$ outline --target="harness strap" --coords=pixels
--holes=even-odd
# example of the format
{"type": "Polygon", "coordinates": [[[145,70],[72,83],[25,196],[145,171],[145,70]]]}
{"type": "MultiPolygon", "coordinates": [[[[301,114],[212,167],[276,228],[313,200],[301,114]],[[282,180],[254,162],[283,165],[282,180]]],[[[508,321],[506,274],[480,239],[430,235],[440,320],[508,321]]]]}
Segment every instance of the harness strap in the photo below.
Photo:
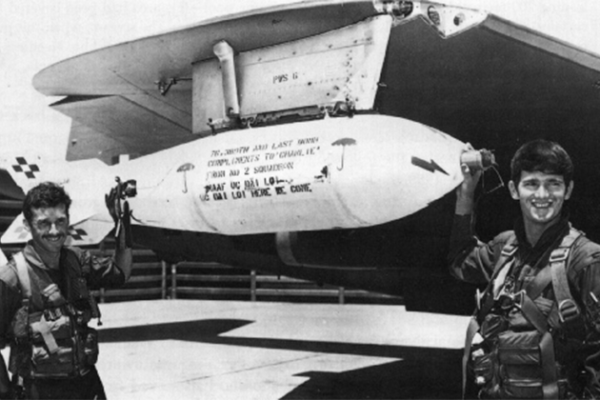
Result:
{"type": "Polygon", "coordinates": [[[48,272],[40,268],[33,268],[30,270],[29,265],[23,253],[19,251],[14,257],[18,277],[23,295],[23,300],[27,299],[28,304],[32,305],[34,309],[44,309],[44,302],[41,293],[47,286],[53,282],[48,273],[48,272]]]}
{"type": "Polygon", "coordinates": [[[569,287],[568,279],[566,269],[567,260],[572,246],[577,239],[583,234],[573,228],[563,240],[560,246],[552,252],[549,262],[552,278],[552,283],[557,306],[558,315],[559,319],[562,324],[567,324],[574,321],[579,318],[581,314],[579,308],[574,300],[569,287]]]}
{"type": "Polygon", "coordinates": [[[466,396],[467,378],[467,367],[470,356],[472,343],[473,340],[480,327],[476,317],[471,317],[467,330],[464,349],[462,361],[462,378],[463,400],[466,396]]]}
{"type": "Polygon", "coordinates": [[[559,394],[558,385],[558,380],[556,368],[554,346],[552,334],[547,330],[543,335],[540,342],[540,351],[542,370],[542,383],[543,399],[558,399],[559,394]]]}
{"type": "Polygon", "coordinates": [[[524,292],[526,291],[521,291],[521,301],[519,306],[522,314],[535,328],[539,332],[543,334],[548,331],[547,318],[539,309],[532,299],[524,292]]]}
{"type": "Polygon", "coordinates": [[[495,265],[493,273],[487,287],[481,297],[477,296],[477,303],[483,298],[484,302],[481,306],[481,309],[476,310],[475,314],[470,320],[466,335],[462,363],[462,376],[463,398],[465,398],[467,385],[467,367],[469,360],[473,340],[480,328],[479,320],[480,316],[485,315],[493,305],[495,296],[488,295],[494,290],[494,282],[498,279],[498,275],[502,274],[505,279],[518,248],[516,241],[516,236],[512,235],[505,243],[500,256],[495,265]]]}
{"type": "Polygon", "coordinates": [[[539,346],[541,359],[540,361],[542,368],[542,387],[544,399],[558,399],[558,379],[555,364],[554,341],[551,333],[548,329],[547,317],[542,313],[532,299],[527,295],[525,291],[522,291],[520,308],[523,315],[542,335],[539,346]]]}
{"type": "Polygon", "coordinates": [[[22,252],[19,252],[15,254],[14,253],[13,257],[22,292],[25,299],[30,299],[32,294],[31,289],[31,285],[29,273],[28,268],[28,264],[22,252]]]}
{"type": "Polygon", "coordinates": [[[56,354],[59,350],[58,345],[52,333],[52,327],[45,318],[44,314],[42,314],[39,322],[32,323],[31,326],[35,331],[39,332],[43,339],[44,343],[45,343],[50,354],[56,354]]]}
{"type": "Polygon", "coordinates": [[[516,240],[516,235],[513,234],[505,243],[500,255],[499,259],[498,259],[494,268],[493,277],[497,276],[502,268],[507,262],[512,260],[518,249],[518,244],[516,240]]]}
{"type": "Polygon", "coordinates": [[[476,310],[476,314],[478,321],[481,321],[481,317],[487,314],[493,306],[495,297],[497,296],[496,282],[502,282],[510,270],[516,253],[518,249],[518,245],[516,241],[516,236],[512,235],[505,243],[500,256],[496,262],[491,278],[485,290],[477,299],[477,303],[479,304],[481,299],[484,301],[480,308],[476,310]]]}
{"type": "Polygon", "coordinates": [[[493,282],[493,297],[495,298],[499,289],[501,285],[505,280],[512,266],[514,260],[514,256],[518,249],[518,245],[516,241],[516,235],[512,235],[506,242],[501,252],[501,254],[495,265],[494,270],[493,276],[491,282],[493,282]]]}
{"type": "MultiPolygon", "coordinates": [[[[559,394],[557,371],[555,365],[554,341],[551,333],[548,328],[552,326],[553,313],[557,312],[561,323],[570,322],[580,317],[579,309],[574,301],[570,291],[566,271],[566,266],[569,253],[572,246],[582,233],[572,228],[568,235],[564,237],[559,247],[553,250],[550,255],[548,267],[541,270],[533,281],[521,292],[519,305],[523,315],[542,335],[540,342],[540,351],[542,371],[542,387],[544,399],[557,399],[559,394]],[[555,306],[548,317],[544,316],[532,299],[537,298],[551,281],[556,299],[555,306]]],[[[495,298],[509,271],[515,254],[518,248],[514,235],[507,241],[495,266],[493,276],[485,292],[493,291],[494,297],[487,295],[487,301],[482,307],[477,316],[485,315],[494,303],[493,298],[495,298]]],[[[472,341],[479,328],[479,324],[476,318],[472,318],[467,329],[465,348],[462,361],[463,373],[463,399],[466,393],[467,377],[467,367],[471,351],[472,341]]]]}
{"type": "MultiPolygon", "coordinates": [[[[29,304],[32,298],[31,278],[28,267],[28,264],[22,252],[18,252],[13,256],[23,296],[23,306],[29,314],[29,304]]],[[[42,314],[39,322],[32,323],[30,327],[39,332],[50,354],[56,354],[59,350],[58,345],[52,333],[52,327],[45,318],[44,314],[42,314]]],[[[36,282],[36,286],[39,286],[39,278],[33,273],[33,278],[36,282]]]]}
{"type": "Polygon", "coordinates": [[[548,285],[552,280],[551,269],[547,266],[540,271],[530,283],[526,286],[525,290],[527,294],[530,298],[535,300],[543,291],[548,285]]]}
{"type": "Polygon", "coordinates": [[[510,258],[512,259],[507,260],[493,281],[493,298],[496,299],[504,282],[505,282],[509,272],[512,268],[514,262],[514,258],[510,258]]]}

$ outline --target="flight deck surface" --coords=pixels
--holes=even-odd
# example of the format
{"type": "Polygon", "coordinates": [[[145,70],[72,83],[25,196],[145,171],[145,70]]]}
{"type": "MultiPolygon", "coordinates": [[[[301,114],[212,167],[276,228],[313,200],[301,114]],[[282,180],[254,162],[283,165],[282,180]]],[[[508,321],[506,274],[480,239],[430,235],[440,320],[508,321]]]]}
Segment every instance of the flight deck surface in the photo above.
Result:
{"type": "Polygon", "coordinates": [[[350,399],[461,398],[461,361],[467,317],[408,312],[402,306],[317,304],[184,300],[156,300],[102,304],[103,324],[100,329],[100,356],[98,367],[109,399],[261,399],[350,399]]]}

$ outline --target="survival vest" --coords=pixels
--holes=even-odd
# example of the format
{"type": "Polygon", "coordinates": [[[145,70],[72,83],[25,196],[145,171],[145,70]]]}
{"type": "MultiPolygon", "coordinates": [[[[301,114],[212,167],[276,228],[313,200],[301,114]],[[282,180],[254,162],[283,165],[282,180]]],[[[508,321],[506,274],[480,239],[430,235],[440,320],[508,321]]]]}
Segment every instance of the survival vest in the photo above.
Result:
{"type": "Polygon", "coordinates": [[[31,267],[22,253],[17,253],[13,257],[23,299],[21,305],[11,323],[12,340],[9,366],[11,373],[24,379],[55,378],[72,378],[84,375],[97,360],[98,354],[97,331],[87,326],[91,318],[99,318],[99,311],[94,299],[90,294],[87,285],[86,276],[89,272],[82,269],[77,256],[72,250],[64,248],[61,252],[60,263],[66,294],[62,292],[44,269],[31,267]]]}
{"type": "Polygon", "coordinates": [[[585,332],[579,308],[571,294],[567,279],[566,266],[570,250],[575,242],[583,235],[572,227],[558,247],[551,252],[547,266],[540,270],[533,280],[518,291],[514,290],[514,281],[510,275],[518,245],[514,236],[507,241],[497,262],[491,279],[484,293],[477,297],[477,309],[468,327],[463,362],[463,393],[468,385],[476,385],[479,398],[534,398],[555,399],[564,394],[567,377],[566,370],[555,353],[557,335],[568,336],[572,342],[581,343],[585,332]],[[555,299],[548,299],[540,295],[551,284],[555,299]]]}

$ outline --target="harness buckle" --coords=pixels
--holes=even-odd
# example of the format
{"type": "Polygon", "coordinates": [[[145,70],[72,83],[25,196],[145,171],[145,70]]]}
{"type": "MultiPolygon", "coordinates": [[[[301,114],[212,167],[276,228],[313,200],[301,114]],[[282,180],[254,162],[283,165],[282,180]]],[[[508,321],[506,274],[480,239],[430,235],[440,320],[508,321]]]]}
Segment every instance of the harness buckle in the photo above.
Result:
{"type": "Polygon", "coordinates": [[[571,299],[564,299],[558,306],[558,313],[559,319],[561,323],[569,322],[579,317],[580,313],[579,308],[575,302],[571,299]]]}
{"type": "Polygon", "coordinates": [[[518,248],[518,246],[516,246],[513,244],[507,244],[502,248],[501,255],[505,257],[511,257],[517,252],[518,248]]]}
{"type": "Polygon", "coordinates": [[[525,291],[524,290],[514,293],[507,291],[502,290],[496,298],[495,300],[500,309],[504,311],[509,311],[514,308],[522,309],[523,304],[525,295],[525,291]]]}
{"type": "Polygon", "coordinates": [[[521,290],[513,295],[513,300],[515,308],[516,306],[520,311],[523,307],[523,306],[525,299],[526,294],[525,290],[521,290]]]}
{"type": "Polygon", "coordinates": [[[559,248],[557,249],[553,250],[549,258],[549,263],[561,262],[566,260],[569,252],[569,248],[559,248]]]}

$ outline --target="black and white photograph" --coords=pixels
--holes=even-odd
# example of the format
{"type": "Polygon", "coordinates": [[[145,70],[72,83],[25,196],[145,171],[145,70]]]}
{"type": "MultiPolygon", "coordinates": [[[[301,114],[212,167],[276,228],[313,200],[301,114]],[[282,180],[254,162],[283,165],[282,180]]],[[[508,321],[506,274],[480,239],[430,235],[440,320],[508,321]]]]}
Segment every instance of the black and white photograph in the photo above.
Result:
{"type": "Polygon", "coordinates": [[[374,399],[600,399],[600,3],[592,1],[526,0],[2,0],[0,8],[0,399],[209,399],[213,400],[374,399]]]}

